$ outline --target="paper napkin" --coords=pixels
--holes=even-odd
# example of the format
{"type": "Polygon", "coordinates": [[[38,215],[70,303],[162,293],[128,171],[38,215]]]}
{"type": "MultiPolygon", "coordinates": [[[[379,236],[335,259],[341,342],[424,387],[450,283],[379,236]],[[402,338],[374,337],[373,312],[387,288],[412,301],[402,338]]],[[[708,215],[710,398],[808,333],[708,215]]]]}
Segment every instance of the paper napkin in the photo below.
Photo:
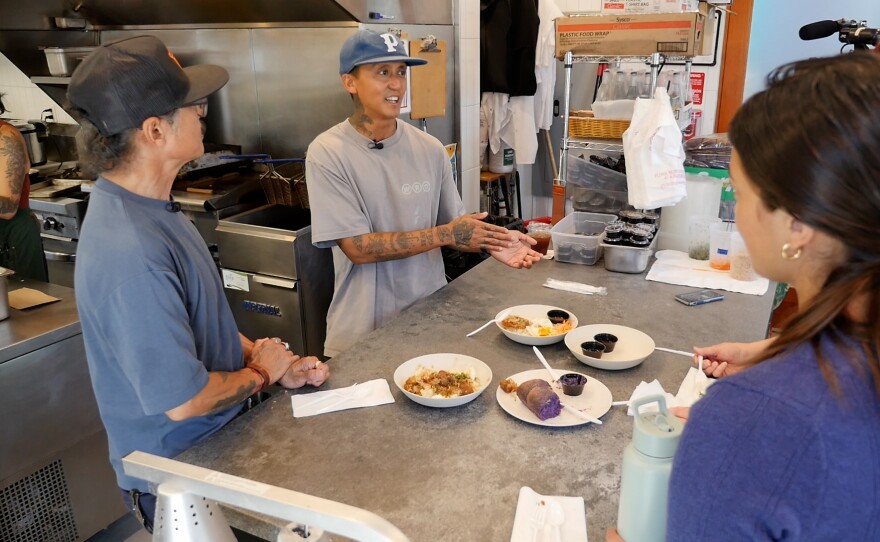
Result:
{"type": "Polygon", "coordinates": [[[544,525],[537,525],[533,520],[539,507],[548,507],[550,500],[558,502],[563,509],[565,521],[559,528],[561,542],[587,542],[587,530],[585,504],[583,497],[545,496],[537,493],[528,486],[524,486],[520,489],[510,542],[531,542],[535,540],[554,540],[552,533],[553,528],[546,520],[546,510],[544,515],[545,519],[544,525]]]}
{"type": "MultiPolygon", "coordinates": [[[[633,402],[644,397],[654,395],[661,395],[665,397],[667,406],[677,406],[675,403],[675,397],[671,394],[665,391],[657,379],[649,383],[642,381],[634,390],[629,400],[629,406],[627,412],[628,416],[634,416],[634,410],[632,406],[633,402]]],[[[657,412],[659,409],[656,403],[642,406],[641,412],[657,412]]]]}
{"type": "Polygon", "coordinates": [[[769,287],[769,280],[762,277],[752,281],[741,281],[731,278],[729,272],[716,270],[710,267],[708,261],[701,261],[690,259],[686,253],[672,250],[663,250],[656,253],[656,260],[646,276],[646,280],[700,288],[719,289],[734,292],[755,295],[763,295],[769,287]]]}
{"type": "Polygon", "coordinates": [[[343,388],[291,396],[293,417],[299,418],[349,409],[375,406],[395,402],[386,379],[376,379],[367,382],[343,388]]]}

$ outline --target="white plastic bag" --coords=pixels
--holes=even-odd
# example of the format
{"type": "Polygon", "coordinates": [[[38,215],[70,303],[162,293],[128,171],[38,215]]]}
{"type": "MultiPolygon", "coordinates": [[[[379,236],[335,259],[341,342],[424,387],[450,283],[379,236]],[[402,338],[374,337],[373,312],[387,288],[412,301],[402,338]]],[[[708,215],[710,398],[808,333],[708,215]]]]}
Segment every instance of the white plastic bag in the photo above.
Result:
{"type": "Polygon", "coordinates": [[[686,182],[683,164],[685,155],[682,143],[682,136],[671,108],[669,96],[664,88],[660,87],[655,90],[654,99],[637,99],[631,124],[623,135],[624,154],[626,159],[628,196],[630,205],[638,209],[653,209],[659,207],[674,205],[686,196],[686,182]]]}

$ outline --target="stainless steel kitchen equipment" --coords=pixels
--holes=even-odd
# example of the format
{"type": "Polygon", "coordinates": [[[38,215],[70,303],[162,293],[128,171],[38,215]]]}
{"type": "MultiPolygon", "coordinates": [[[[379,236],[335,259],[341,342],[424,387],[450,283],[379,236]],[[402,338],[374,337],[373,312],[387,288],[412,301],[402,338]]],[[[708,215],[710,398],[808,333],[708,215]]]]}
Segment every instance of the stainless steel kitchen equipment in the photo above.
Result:
{"type": "MultiPolygon", "coordinates": [[[[74,272],[77,244],[87,207],[86,194],[77,189],[70,193],[58,197],[30,199],[30,207],[40,223],[44,253],[47,261],[49,282],[71,288],[74,286],[74,272]]],[[[39,190],[45,185],[52,185],[50,180],[43,183],[32,185],[32,189],[39,190]]]]}
{"type": "Polygon", "coordinates": [[[47,128],[44,122],[35,120],[31,121],[13,120],[8,121],[20,132],[24,139],[29,157],[31,162],[31,166],[37,166],[45,164],[47,160],[46,154],[45,143],[47,136],[47,128]]]}
{"type": "Polygon", "coordinates": [[[310,211],[306,209],[274,205],[265,205],[255,209],[220,220],[215,231],[226,295],[240,330],[247,337],[279,337],[291,345],[291,349],[298,354],[322,356],[326,331],[326,315],[333,292],[334,270],[330,250],[316,248],[311,243],[310,211]]]}
{"type": "Polygon", "coordinates": [[[39,290],[62,301],[22,311],[11,310],[10,318],[0,323],[0,410],[5,418],[0,429],[0,540],[22,542],[74,542],[87,539],[123,515],[125,511],[109,459],[107,440],[92,390],[73,290],[32,280],[21,281],[12,277],[9,288],[22,286],[39,290]]]}
{"type": "Polygon", "coordinates": [[[61,77],[70,76],[81,61],[93,51],[95,47],[46,47],[44,50],[50,74],[55,77],[61,77]]]}

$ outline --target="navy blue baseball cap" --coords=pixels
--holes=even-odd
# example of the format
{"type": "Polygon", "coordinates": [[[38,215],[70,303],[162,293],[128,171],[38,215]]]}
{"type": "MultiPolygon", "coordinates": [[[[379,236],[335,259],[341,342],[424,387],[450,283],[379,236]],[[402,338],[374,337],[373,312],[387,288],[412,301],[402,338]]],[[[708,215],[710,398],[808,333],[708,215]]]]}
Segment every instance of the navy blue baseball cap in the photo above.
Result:
{"type": "Polygon", "coordinates": [[[403,43],[395,34],[391,33],[380,34],[370,30],[362,29],[346,40],[340,52],[340,75],[350,73],[355,67],[366,64],[372,64],[386,62],[401,62],[409,66],[413,66],[427,64],[426,60],[408,56],[403,43]]]}

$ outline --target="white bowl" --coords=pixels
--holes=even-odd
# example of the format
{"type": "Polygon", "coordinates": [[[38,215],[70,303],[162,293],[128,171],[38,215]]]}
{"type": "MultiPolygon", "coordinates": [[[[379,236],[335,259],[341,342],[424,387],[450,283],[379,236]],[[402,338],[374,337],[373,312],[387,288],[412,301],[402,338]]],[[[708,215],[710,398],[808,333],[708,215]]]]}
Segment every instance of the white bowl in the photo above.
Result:
{"type": "Polygon", "coordinates": [[[395,370],[393,379],[398,388],[408,397],[415,402],[429,407],[444,408],[459,406],[474,400],[488,387],[492,380],[492,372],[489,366],[480,360],[469,356],[451,353],[440,353],[421,356],[406,361],[395,370]],[[471,369],[475,370],[478,387],[475,392],[467,395],[449,398],[443,397],[424,397],[407,391],[403,388],[407,380],[422,369],[435,370],[433,371],[444,370],[451,372],[463,372],[471,369]]]}
{"type": "Polygon", "coordinates": [[[572,311],[555,306],[531,304],[511,307],[500,311],[495,317],[497,327],[505,336],[514,341],[522,344],[534,346],[543,346],[553,344],[561,341],[564,337],[578,326],[578,320],[572,311]],[[563,310],[569,314],[572,325],[572,330],[562,334],[540,337],[519,334],[506,329],[501,324],[499,316],[519,316],[531,320],[542,318],[547,318],[547,312],[551,310],[563,310]]]}
{"type": "Polygon", "coordinates": [[[595,368],[610,370],[622,370],[637,366],[655,350],[655,344],[652,338],[646,334],[638,330],[624,326],[609,324],[591,324],[580,327],[569,332],[565,338],[565,344],[575,357],[582,363],[595,368]],[[618,341],[613,352],[603,354],[601,358],[596,358],[584,355],[581,348],[581,343],[594,340],[594,336],[601,333],[609,333],[618,337],[618,341]]]}

